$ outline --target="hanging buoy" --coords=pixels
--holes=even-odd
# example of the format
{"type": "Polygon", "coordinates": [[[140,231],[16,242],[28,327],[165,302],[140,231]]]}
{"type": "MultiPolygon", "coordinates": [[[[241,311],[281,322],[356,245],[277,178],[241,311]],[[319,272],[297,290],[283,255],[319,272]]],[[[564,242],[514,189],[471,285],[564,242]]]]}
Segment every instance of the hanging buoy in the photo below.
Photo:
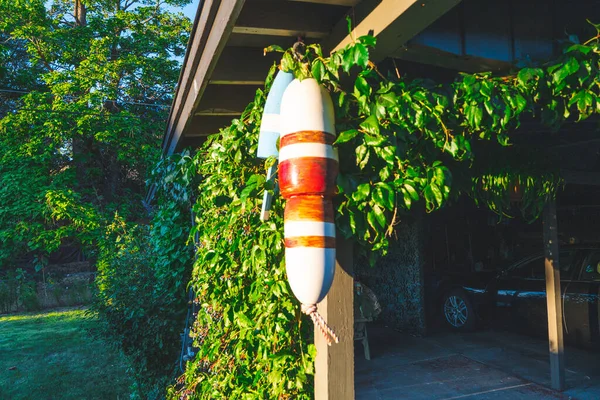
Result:
{"type": "Polygon", "coordinates": [[[314,323],[321,329],[329,344],[333,341],[338,342],[338,338],[317,312],[316,304],[326,296],[333,282],[336,258],[335,253],[335,230],[333,206],[331,200],[335,192],[338,169],[338,158],[337,151],[332,145],[336,138],[333,103],[328,92],[313,79],[305,79],[301,81],[296,79],[289,84],[282,98],[280,112],[279,185],[282,196],[286,199],[284,219],[284,228],[286,271],[291,288],[294,294],[302,304],[302,311],[311,316],[314,323]]]}
{"type": "MultiPolygon", "coordinates": [[[[281,71],[278,71],[267,97],[261,122],[257,153],[257,157],[265,159],[269,157],[278,156],[277,143],[280,136],[280,106],[283,95],[287,87],[294,79],[293,74],[281,71]]],[[[268,221],[272,198],[272,194],[265,190],[260,217],[261,221],[268,221]]],[[[266,179],[269,180],[274,174],[277,167],[275,164],[268,168],[266,179]]]]}

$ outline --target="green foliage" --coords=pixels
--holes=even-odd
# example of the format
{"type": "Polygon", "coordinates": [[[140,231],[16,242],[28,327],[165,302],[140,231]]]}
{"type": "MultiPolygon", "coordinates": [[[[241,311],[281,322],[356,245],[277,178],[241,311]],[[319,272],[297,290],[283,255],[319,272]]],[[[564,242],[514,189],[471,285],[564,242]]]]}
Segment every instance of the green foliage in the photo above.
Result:
{"type": "Polygon", "coordinates": [[[19,268],[15,270],[7,271],[0,279],[0,312],[12,312],[20,310],[33,311],[40,309],[40,303],[37,296],[36,283],[23,269],[19,268]]]}
{"type": "Polygon", "coordinates": [[[141,202],[145,189],[146,167],[155,163],[159,155],[159,145],[172,96],[171,92],[179,73],[179,63],[175,58],[184,52],[191,23],[183,15],[166,11],[165,5],[178,6],[186,2],[173,0],[150,5],[145,1],[83,1],[87,16],[78,22],[73,19],[75,2],[66,0],[46,1],[0,0],[0,60],[11,60],[0,67],[0,89],[16,89],[28,92],[3,104],[0,110],[0,203],[0,267],[10,266],[15,256],[45,256],[66,244],[84,247],[91,253],[115,211],[128,220],[140,218],[144,212],[141,202]]]}
{"type": "Polygon", "coordinates": [[[104,324],[103,335],[108,341],[122,350],[128,358],[132,367],[137,387],[137,394],[145,398],[159,398],[164,396],[164,388],[174,378],[180,349],[180,334],[183,330],[186,310],[186,286],[190,279],[192,250],[188,242],[191,218],[190,213],[190,191],[195,174],[194,169],[188,169],[190,157],[178,155],[160,162],[152,173],[157,183],[155,195],[156,207],[150,226],[128,223],[117,214],[108,228],[100,245],[96,283],[97,293],[93,307],[104,324]]]}
{"type": "MultiPolygon", "coordinates": [[[[192,333],[199,350],[195,359],[187,364],[186,373],[169,392],[169,398],[204,399],[307,399],[312,397],[312,384],[314,349],[307,341],[312,331],[312,323],[302,315],[287,283],[283,258],[283,202],[278,198],[274,200],[272,217],[267,223],[261,223],[259,219],[261,193],[268,187],[261,164],[255,157],[257,147],[259,126],[265,99],[263,91],[259,90],[253,103],[248,106],[239,120],[234,120],[230,127],[211,137],[192,160],[203,180],[197,188],[198,197],[194,207],[196,227],[193,233],[198,235],[196,262],[193,269],[192,283],[200,309],[192,333]]],[[[267,80],[267,88],[272,80],[273,69],[267,80]]]]}
{"type": "MultiPolygon", "coordinates": [[[[439,85],[423,80],[408,81],[383,76],[369,59],[369,49],[375,45],[375,38],[368,36],[325,58],[318,45],[297,46],[286,51],[274,45],[266,50],[283,52],[280,69],[293,72],[298,79],[314,77],[331,91],[336,111],[341,173],[338,178],[337,224],[346,236],[355,238],[371,259],[387,250],[388,238],[401,215],[419,205],[429,212],[439,209],[464,192],[503,216],[510,211],[510,192],[517,183],[523,193],[522,213],[535,218],[549,197],[555,196],[559,181],[553,170],[529,157],[526,164],[517,156],[509,158],[510,136],[526,114],[541,115],[546,124],[556,128],[572,113],[582,120],[599,110],[598,75],[600,50],[596,41],[568,49],[558,61],[544,68],[522,70],[514,76],[495,77],[490,74],[461,75],[452,85],[439,85]]],[[[200,308],[193,332],[199,353],[169,392],[169,398],[191,399],[246,398],[311,398],[310,381],[314,348],[308,344],[310,329],[291,294],[283,272],[282,200],[275,197],[271,221],[263,224],[258,219],[262,191],[272,189],[272,182],[265,182],[264,173],[255,157],[257,135],[264,99],[260,89],[239,120],[209,139],[189,164],[204,178],[197,188],[195,235],[199,236],[192,281],[200,308]]],[[[273,78],[271,73],[267,79],[266,91],[273,78]]]]}
{"type": "Polygon", "coordinates": [[[534,154],[524,157],[510,157],[511,133],[519,127],[524,117],[538,116],[549,128],[556,129],[568,118],[575,118],[579,121],[600,113],[600,48],[598,36],[583,44],[573,44],[555,61],[539,68],[525,68],[510,76],[495,77],[491,73],[463,74],[451,85],[441,85],[425,80],[407,80],[381,74],[369,59],[369,51],[375,44],[375,38],[366,36],[325,58],[318,44],[285,50],[282,57],[281,69],[291,72],[299,79],[314,77],[331,92],[336,110],[338,137],[335,143],[340,150],[340,173],[338,177],[337,222],[345,236],[356,238],[374,262],[374,252],[386,253],[389,236],[402,215],[418,205],[432,213],[463,192],[505,217],[512,213],[509,188],[519,182],[524,195],[520,210],[529,219],[537,218],[548,199],[554,197],[560,182],[557,165],[532,168],[534,154]],[[475,148],[482,148],[481,143],[489,143],[478,155],[475,148]]]}

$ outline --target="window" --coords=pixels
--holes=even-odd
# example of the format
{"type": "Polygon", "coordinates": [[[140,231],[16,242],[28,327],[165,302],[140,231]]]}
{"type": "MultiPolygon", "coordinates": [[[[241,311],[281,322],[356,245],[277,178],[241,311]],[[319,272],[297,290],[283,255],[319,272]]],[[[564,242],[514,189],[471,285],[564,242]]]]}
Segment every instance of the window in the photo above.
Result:
{"type": "Polygon", "coordinates": [[[572,278],[572,271],[575,264],[575,260],[577,253],[571,249],[566,251],[561,251],[560,254],[559,259],[560,275],[561,279],[567,280],[572,278]]]}
{"type": "Polygon", "coordinates": [[[517,278],[530,279],[536,279],[544,276],[544,257],[540,256],[530,260],[520,265],[512,271],[510,275],[517,278]]]}
{"type": "MultiPolygon", "coordinates": [[[[510,275],[517,278],[530,279],[545,279],[545,256],[538,256],[520,265],[513,270],[510,275]]],[[[570,279],[572,268],[576,254],[576,252],[571,250],[560,251],[559,261],[560,273],[561,279],[570,279]]],[[[598,260],[600,263],[600,251],[598,254],[598,260]]]]}

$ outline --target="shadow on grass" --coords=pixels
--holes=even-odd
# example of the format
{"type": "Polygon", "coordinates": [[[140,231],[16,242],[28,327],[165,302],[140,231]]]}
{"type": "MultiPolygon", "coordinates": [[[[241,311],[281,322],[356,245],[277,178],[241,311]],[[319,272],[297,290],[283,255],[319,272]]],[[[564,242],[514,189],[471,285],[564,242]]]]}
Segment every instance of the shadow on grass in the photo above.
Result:
{"type": "Polygon", "coordinates": [[[70,309],[43,313],[0,316],[0,399],[125,399],[129,397],[129,387],[132,383],[126,372],[127,368],[124,358],[105,343],[92,337],[89,332],[99,322],[92,316],[86,315],[86,309],[70,309]]]}

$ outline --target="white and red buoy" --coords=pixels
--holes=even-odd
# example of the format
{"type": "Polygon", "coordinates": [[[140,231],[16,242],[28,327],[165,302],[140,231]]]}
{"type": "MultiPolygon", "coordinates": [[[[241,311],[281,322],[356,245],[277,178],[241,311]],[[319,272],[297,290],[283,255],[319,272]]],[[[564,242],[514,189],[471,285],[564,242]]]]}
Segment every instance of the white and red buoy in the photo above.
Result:
{"type": "Polygon", "coordinates": [[[285,208],[284,221],[285,255],[287,276],[293,292],[302,304],[302,310],[312,318],[314,323],[319,326],[329,343],[333,339],[337,344],[338,338],[317,312],[315,305],[324,298],[332,285],[335,271],[335,228],[332,198],[335,192],[338,169],[338,158],[337,151],[332,145],[336,138],[333,103],[329,94],[315,79],[295,80],[286,87],[281,102],[280,113],[279,185],[282,196],[287,200],[285,208]]]}

